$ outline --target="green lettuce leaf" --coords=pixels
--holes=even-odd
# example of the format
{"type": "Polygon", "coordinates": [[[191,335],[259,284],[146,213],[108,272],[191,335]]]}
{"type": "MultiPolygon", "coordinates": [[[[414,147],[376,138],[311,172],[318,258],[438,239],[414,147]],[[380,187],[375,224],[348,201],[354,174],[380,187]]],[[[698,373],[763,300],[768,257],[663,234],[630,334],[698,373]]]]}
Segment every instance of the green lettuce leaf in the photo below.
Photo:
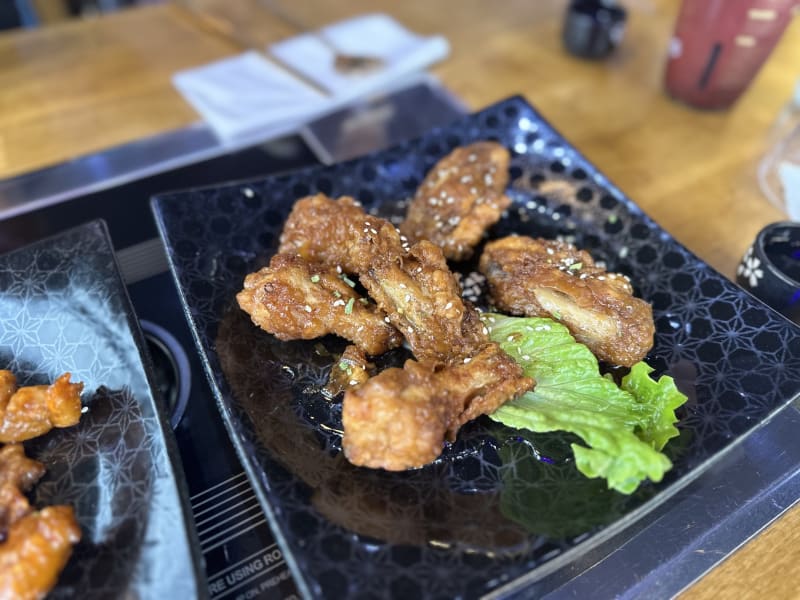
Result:
{"type": "Polygon", "coordinates": [[[575,341],[564,326],[550,319],[509,317],[497,314],[485,314],[484,319],[490,329],[490,337],[512,356],[537,383],[535,389],[500,407],[489,417],[507,426],[536,432],[567,431],[577,435],[587,445],[571,444],[577,467],[585,476],[606,478],[608,487],[626,494],[632,493],[645,478],[658,483],[671,465],[669,459],[660,452],[667,440],[678,434],[674,410],[687,399],[667,376],[655,382],[648,376],[652,369],[643,363],[634,366],[619,388],[612,378],[601,376],[597,360],[588,348],[575,341]]]}

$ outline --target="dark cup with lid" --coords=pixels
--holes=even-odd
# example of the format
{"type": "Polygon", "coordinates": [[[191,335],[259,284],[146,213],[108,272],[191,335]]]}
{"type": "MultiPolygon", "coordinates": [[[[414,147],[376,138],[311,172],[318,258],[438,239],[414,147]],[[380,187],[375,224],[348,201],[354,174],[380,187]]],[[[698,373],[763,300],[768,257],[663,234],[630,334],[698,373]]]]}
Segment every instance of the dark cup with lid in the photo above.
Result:
{"type": "Polygon", "coordinates": [[[745,253],[737,269],[736,276],[737,283],[758,298],[796,323],[800,325],[800,222],[785,221],[770,224],[760,231],[752,245],[745,253]]]}
{"type": "Polygon", "coordinates": [[[615,49],[622,39],[627,15],[626,9],[609,0],[571,0],[567,8],[562,35],[562,39],[566,48],[570,53],[583,58],[598,59],[606,57],[615,49]]]}

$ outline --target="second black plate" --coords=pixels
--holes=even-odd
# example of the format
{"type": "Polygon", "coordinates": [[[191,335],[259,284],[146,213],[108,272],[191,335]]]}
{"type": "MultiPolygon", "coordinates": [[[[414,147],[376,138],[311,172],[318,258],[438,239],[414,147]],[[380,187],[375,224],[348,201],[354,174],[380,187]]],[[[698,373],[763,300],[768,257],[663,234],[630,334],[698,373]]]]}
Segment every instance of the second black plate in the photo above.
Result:
{"type": "MultiPolygon", "coordinates": [[[[512,98],[412,142],[349,162],[260,180],[156,197],[153,205],[176,280],[225,423],[303,592],[330,597],[468,597],[523,587],[580,555],[670,497],[744,436],[800,393],[800,331],[691,254],[647,217],[521,98],[512,98]],[[340,408],[318,393],[344,344],[339,339],[283,343],[256,328],[234,302],[246,274],[264,265],[275,251],[282,225],[295,200],[311,193],[357,197],[369,211],[397,221],[429,168],[454,147],[483,139],[496,139],[512,152],[510,196],[515,200],[506,217],[488,233],[493,237],[515,233],[569,239],[633,281],[637,294],[653,304],[657,330],[655,345],[647,360],[658,372],[670,374],[689,399],[679,413],[681,435],[666,446],[674,466],[663,481],[627,497],[605,489],[604,482],[577,477],[564,436],[549,435],[520,440],[517,433],[481,418],[461,430],[457,442],[434,464],[414,472],[390,473],[352,467],[340,452],[340,408]]],[[[479,298],[485,290],[469,264],[460,265],[469,293],[479,298]]]]}

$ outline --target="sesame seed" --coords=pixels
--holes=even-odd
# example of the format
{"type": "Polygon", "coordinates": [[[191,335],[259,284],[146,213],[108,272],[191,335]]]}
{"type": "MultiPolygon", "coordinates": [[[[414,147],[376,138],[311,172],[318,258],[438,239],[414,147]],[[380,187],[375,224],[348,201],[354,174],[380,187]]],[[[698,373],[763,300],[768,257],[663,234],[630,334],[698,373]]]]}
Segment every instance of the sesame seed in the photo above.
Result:
{"type": "Polygon", "coordinates": [[[343,306],[345,305],[345,301],[341,299],[337,299],[339,300],[334,301],[332,305],[335,307],[336,306],[343,306]]]}
{"type": "Polygon", "coordinates": [[[352,379],[349,381],[349,385],[354,386],[358,384],[358,381],[354,379],[352,379]]]}
{"type": "Polygon", "coordinates": [[[312,312],[312,309],[310,305],[305,305],[304,308],[305,311],[309,313],[312,312]]]}
{"type": "Polygon", "coordinates": [[[453,306],[453,302],[448,302],[443,309],[448,310],[453,306]]]}
{"type": "Polygon", "coordinates": [[[477,158],[476,154],[473,153],[468,156],[468,161],[470,162],[474,162],[478,159],[477,158]]]}

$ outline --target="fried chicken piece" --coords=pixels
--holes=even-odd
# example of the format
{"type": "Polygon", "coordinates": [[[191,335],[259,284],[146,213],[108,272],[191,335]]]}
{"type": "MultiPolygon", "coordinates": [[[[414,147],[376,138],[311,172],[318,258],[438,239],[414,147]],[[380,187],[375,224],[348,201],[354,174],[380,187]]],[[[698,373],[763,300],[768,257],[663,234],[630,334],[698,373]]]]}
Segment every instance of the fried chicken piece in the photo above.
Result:
{"type": "Polygon", "coordinates": [[[375,305],[355,292],[352,286],[353,282],[333,268],[317,263],[312,264],[295,255],[277,254],[270,260],[270,265],[246,277],[243,290],[237,296],[238,305],[248,313],[255,324],[282,340],[312,339],[332,333],[350,340],[367,354],[376,355],[402,344],[402,337],[394,327],[385,321],[385,314],[375,305]]]}
{"type": "Polygon", "coordinates": [[[72,551],[72,546],[80,541],[80,530],[75,519],[72,508],[67,506],[53,506],[27,515],[16,522],[10,527],[7,539],[0,547],[0,598],[36,599],[43,598],[55,584],[59,574],[67,562],[72,551]]]}
{"type": "Polygon", "coordinates": [[[400,226],[400,230],[412,243],[426,239],[442,247],[446,258],[457,261],[469,258],[488,227],[497,222],[511,201],[504,193],[509,179],[508,171],[510,158],[509,152],[499,143],[484,141],[457,148],[437,163],[427,175],[408,208],[406,219],[400,226]]]}
{"type": "Polygon", "coordinates": [[[488,343],[472,357],[438,370],[434,364],[408,360],[403,367],[386,369],[360,386],[345,393],[342,415],[344,429],[343,448],[347,459],[355,465],[398,471],[422,466],[434,460],[441,454],[445,439],[454,440],[458,430],[464,423],[482,414],[491,413],[503,403],[516,397],[533,387],[534,381],[523,374],[521,367],[495,343],[488,343]]]}
{"type": "Polygon", "coordinates": [[[0,370],[0,407],[4,407],[13,394],[17,391],[17,379],[11,371],[7,370],[0,370]]]}
{"type": "MultiPolygon", "coordinates": [[[[80,531],[71,508],[66,506],[49,507],[34,513],[23,492],[31,488],[44,474],[44,464],[26,457],[22,444],[12,443],[0,448],[0,541],[0,598],[42,599],[55,584],[71,553],[72,545],[80,540],[80,531]]],[[[81,414],[80,394],[83,388],[83,383],[70,383],[70,373],[63,374],[51,385],[29,386],[18,388],[16,378],[10,371],[0,370],[0,441],[20,441],[30,439],[47,432],[53,427],[67,427],[77,423],[81,414]]]]}
{"type": "Polygon", "coordinates": [[[630,366],[643,359],[652,347],[655,328],[650,304],[633,296],[633,288],[625,276],[608,272],[596,265],[589,254],[568,243],[520,236],[509,236],[487,244],[480,260],[480,270],[487,277],[493,301],[500,311],[516,315],[551,317],[563,323],[577,340],[589,347],[599,359],[615,365],[630,366]]]}
{"type": "Polygon", "coordinates": [[[43,476],[45,469],[43,464],[27,457],[21,444],[7,444],[0,449],[0,540],[4,540],[9,527],[15,522],[30,512],[31,508],[23,492],[28,490],[43,476]]]}
{"type": "Polygon", "coordinates": [[[366,382],[375,372],[375,364],[368,361],[364,353],[356,345],[348,345],[338,360],[331,369],[329,380],[324,389],[325,393],[332,397],[348,389],[353,388],[366,382]]]}
{"type": "Polygon", "coordinates": [[[28,490],[41,478],[45,470],[44,465],[38,461],[27,457],[21,444],[6,444],[0,450],[0,484],[10,483],[21,488],[23,490],[28,490]]]}
{"type": "Polygon", "coordinates": [[[43,475],[45,471],[44,465],[38,461],[27,457],[21,444],[7,444],[0,449],[0,539],[5,539],[9,527],[15,522],[29,513],[31,509],[27,499],[22,492],[30,489],[43,475]]]}
{"type": "Polygon", "coordinates": [[[366,214],[358,201],[345,195],[334,201],[322,193],[297,200],[286,221],[281,236],[278,252],[297,255],[309,262],[317,262],[333,267],[339,267],[347,274],[356,274],[368,268],[369,254],[396,254],[403,251],[404,242],[396,228],[384,219],[366,214]],[[355,247],[369,247],[372,252],[352,252],[355,247]]]}
{"type": "Polygon", "coordinates": [[[70,373],[63,374],[51,385],[39,385],[16,388],[16,378],[8,371],[0,371],[0,442],[18,442],[34,438],[47,432],[54,427],[68,427],[76,424],[80,418],[81,408],[80,395],[83,389],[83,383],[70,383],[70,373]]]}
{"type": "Polygon", "coordinates": [[[409,249],[395,227],[383,219],[365,214],[362,208],[351,198],[345,197],[335,200],[318,195],[297,201],[288,219],[281,237],[280,251],[297,255],[308,261],[318,261],[356,275],[361,283],[396,328],[405,336],[414,355],[418,360],[444,363],[472,355],[488,340],[474,308],[462,300],[458,282],[448,266],[440,248],[425,240],[409,249]]]}
{"type": "Polygon", "coordinates": [[[24,494],[21,489],[12,483],[4,483],[0,485],[0,541],[5,541],[9,530],[12,525],[27,515],[31,513],[32,509],[27,498],[24,494]]]}
{"type": "Polygon", "coordinates": [[[360,274],[360,281],[393,323],[406,338],[414,355],[419,361],[443,364],[458,361],[475,353],[488,339],[483,325],[475,308],[462,300],[460,287],[456,278],[449,268],[440,248],[427,240],[412,246],[408,252],[398,257],[376,256],[367,271],[360,274]]]}

